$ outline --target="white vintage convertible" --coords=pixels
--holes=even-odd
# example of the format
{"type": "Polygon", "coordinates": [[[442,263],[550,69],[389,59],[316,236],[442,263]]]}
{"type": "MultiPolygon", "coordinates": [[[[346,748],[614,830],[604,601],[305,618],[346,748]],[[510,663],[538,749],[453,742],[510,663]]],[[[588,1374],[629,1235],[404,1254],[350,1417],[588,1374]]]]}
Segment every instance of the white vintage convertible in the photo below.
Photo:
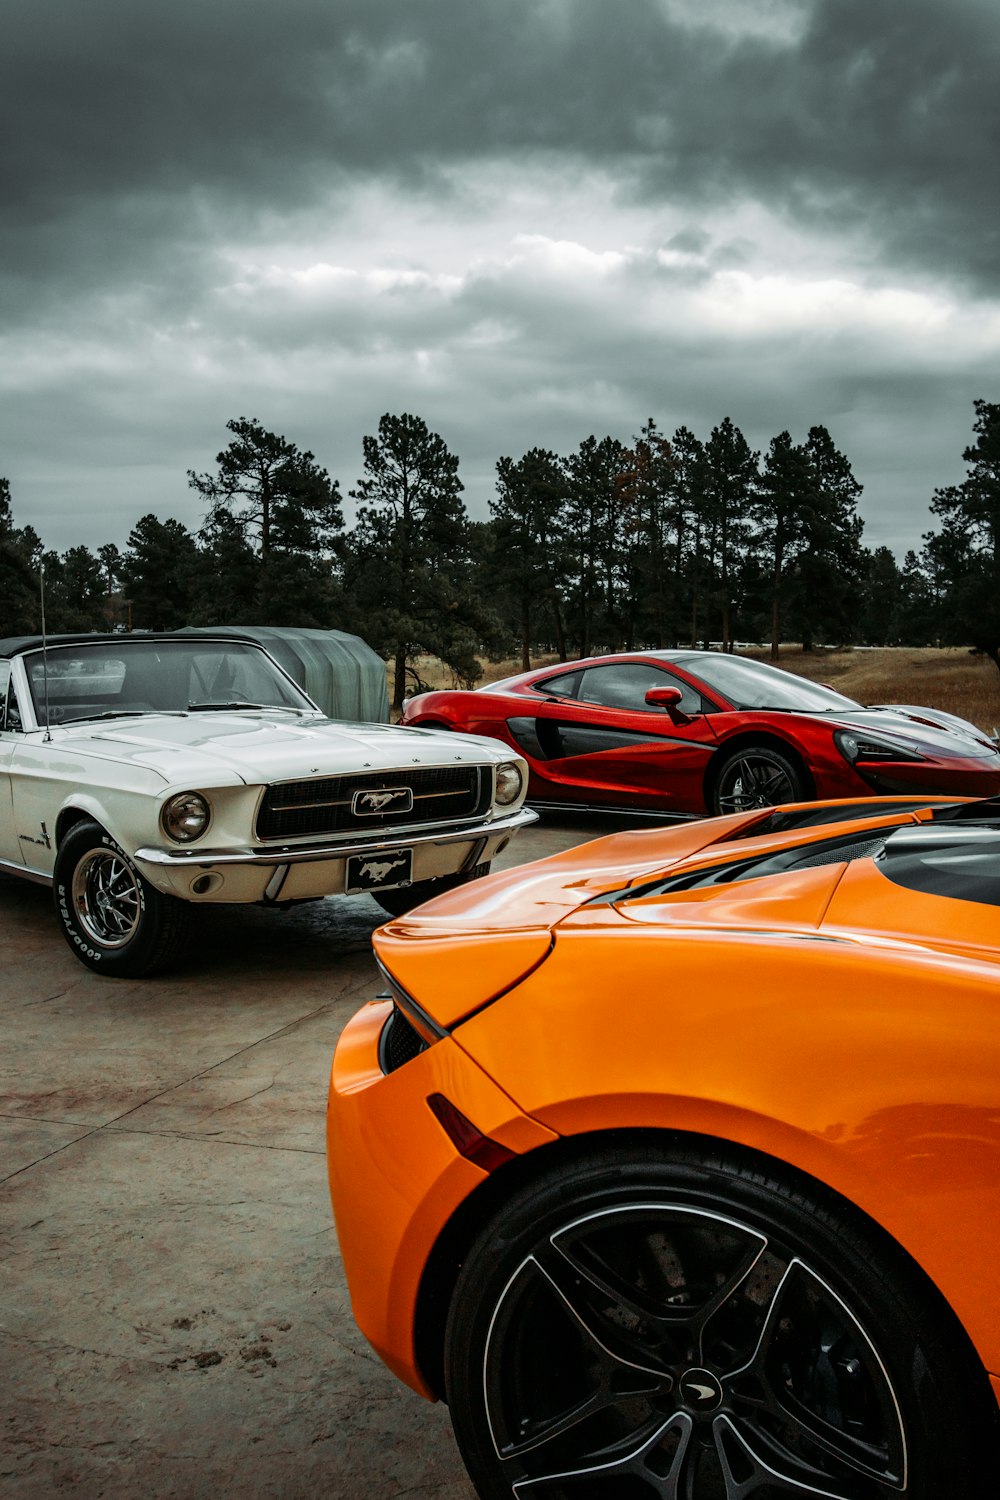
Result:
{"type": "Polygon", "coordinates": [[[163,969],[180,954],[193,903],[261,903],[280,906],[336,893],[370,892],[392,915],[484,872],[515,832],[536,816],[524,807],[527,765],[498,742],[442,731],[329,720],[263,648],[244,639],[178,634],[35,638],[0,641],[0,870],[53,886],[59,925],[81,962],[106,975],[135,977],[163,969]]]}

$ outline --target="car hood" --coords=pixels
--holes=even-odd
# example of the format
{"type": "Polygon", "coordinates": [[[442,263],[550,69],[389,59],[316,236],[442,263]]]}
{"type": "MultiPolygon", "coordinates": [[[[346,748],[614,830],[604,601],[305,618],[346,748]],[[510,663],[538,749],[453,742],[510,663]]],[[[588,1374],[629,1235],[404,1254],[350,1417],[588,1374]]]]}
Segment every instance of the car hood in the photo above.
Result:
{"type": "MultiPolygon", "coordinates": [[[[855,851],[880,842],[887,830],[924,821],[939,802],[915,800],[903,805],[880,802],[805,804],[768,813],[757,811],[680,826],[614,834],[557,855],[487,877],[438,898],[378,930],[373,939],[378,958],[390,975],[440,1025],[448,1028],[509,989],[545,959],[561,931],[580,927],[654,925],[816,935],[850,856],[831,846],[838,840],[849,839],[855,851]],[[805,852],[803,867],[787,874],[764,867],[784,850],[805,852]],[[777,837],[772,829],[779,819],[789,826],[777,837]],[[771,878],[755,878],[754,862],[771,878]]],[[[850,909],[854,915],[865,908],[864,896],[850,909]]]]}
{"type": "Polygon", "coordinates": [[[871,707],[825,716],[823,721],[847,729],[858,729],[900,740],[906,745],[941,758],[955,757],[993,759],[999,753],[996,743],[970,723],[955,716],[907,705],[887,705],[883,707],[871,707]]]}
{"type": "Polygon", "coordinates": [[[212,784],[231,779],[256,784],[321,774],[387,770],[414,765],[428,766],[499,761],[506,753],[497,745],[472,736],[439,733],[393,725],[342,722],[318,718],[296,719],[282,713],[212,712],[154,715],[73,726],[53,731],[51,743],[117,761],[127,761],[154,770],[171,783],[178,781],[212,784]]]}

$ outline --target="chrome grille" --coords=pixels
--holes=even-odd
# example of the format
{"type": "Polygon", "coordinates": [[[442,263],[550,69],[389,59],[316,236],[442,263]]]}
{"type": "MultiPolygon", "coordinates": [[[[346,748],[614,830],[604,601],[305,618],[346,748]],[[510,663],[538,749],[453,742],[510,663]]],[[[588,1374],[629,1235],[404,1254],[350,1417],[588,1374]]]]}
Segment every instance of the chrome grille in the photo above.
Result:
{"type": "Polygon", "coordinates": [[[378,833],[382,830],[439,822],[452,823],[481,816],[491,804],[492,782],[489,767],[457,765],[443,768],[412,768],[281,783],[268,787],[258,813],[256,835],[261,840],[287,839],[337,833],[378,833]],[[371,811],[360,811],[360,804],[367,804],[371,811]]]}

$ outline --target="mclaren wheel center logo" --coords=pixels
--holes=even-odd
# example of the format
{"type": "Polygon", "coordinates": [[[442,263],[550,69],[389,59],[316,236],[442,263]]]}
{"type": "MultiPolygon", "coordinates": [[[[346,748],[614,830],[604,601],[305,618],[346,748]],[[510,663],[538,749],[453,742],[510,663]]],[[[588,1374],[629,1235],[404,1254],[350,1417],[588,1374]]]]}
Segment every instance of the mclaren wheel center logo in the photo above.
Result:
{"type": "Polygon", "coordinates": [[[679,1390],[684,1403],[695,1413],[706,1413],[715,1411],[722,1405],[724,1398],[722,1386],[715,1375],[704,1369],[692,1369],[683,1376],[679,1383],[679,1390]]]}
{"type": "Polygon", "coordinates": [[[355,815],[375,815],[389,812],[402,813],[410,811],[413,805],[413,795],[410,787],[401,787],[358,791],[353,795],[352,810],[355,815]]]}

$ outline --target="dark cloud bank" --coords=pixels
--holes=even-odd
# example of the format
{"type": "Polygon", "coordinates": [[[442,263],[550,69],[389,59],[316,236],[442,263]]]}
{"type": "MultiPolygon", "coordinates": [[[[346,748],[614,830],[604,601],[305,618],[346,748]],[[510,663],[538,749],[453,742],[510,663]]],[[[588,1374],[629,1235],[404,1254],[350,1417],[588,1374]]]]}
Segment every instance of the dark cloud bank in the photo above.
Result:
{"type": "Polygon", "coordinates": [[[472,504],[484,507],[494,458],[538,442],[564,450],[595,429],[626,437],[651,413],[668,429],[683,421],[703,434],[728,412],[759,446],[782,427],[825,421],[863,478],[868,541],[917,545],[933,486],[954,478],[976,394],[993,398],[1000,330],[995,179],[1000,12],[989,0],[493,0],[211,0],[157,7],[104,0],[36,0],[7,7],[1,66],[0,336],[4,353],[0,469],[12,479],[16,512],[54,545],[118,538],[145,509],[197,519],[182,477],[222,446],[225,419],[246,411],[312,448],[349,486],[359,469],[360,439],[385,409],[417,409],[459,450],[472,504]]]}

